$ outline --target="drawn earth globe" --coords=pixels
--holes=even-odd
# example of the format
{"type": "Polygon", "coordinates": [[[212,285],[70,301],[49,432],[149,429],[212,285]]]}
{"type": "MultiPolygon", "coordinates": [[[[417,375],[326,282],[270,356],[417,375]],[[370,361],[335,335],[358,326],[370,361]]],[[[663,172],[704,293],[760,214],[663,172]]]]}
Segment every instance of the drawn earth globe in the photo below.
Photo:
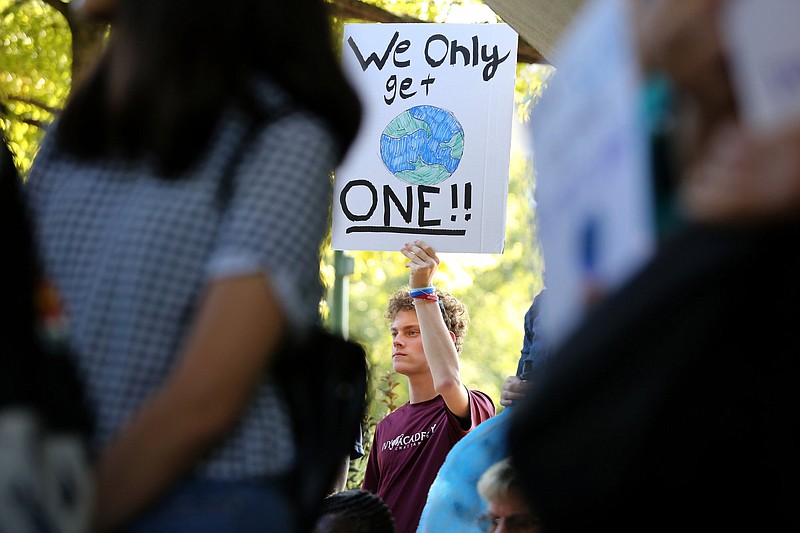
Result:
{"type": "Polygon", "coordinates": [[[383,131],[380,141],[380,155],[387,169],[396,177],[406,183],[417,185],[435,185],[447,179],[456,171],[462,158],[464,146],[464,132],[462,126],[451,112],[435,106],[421,105],[406,110],[393,119],[383,131]]]}

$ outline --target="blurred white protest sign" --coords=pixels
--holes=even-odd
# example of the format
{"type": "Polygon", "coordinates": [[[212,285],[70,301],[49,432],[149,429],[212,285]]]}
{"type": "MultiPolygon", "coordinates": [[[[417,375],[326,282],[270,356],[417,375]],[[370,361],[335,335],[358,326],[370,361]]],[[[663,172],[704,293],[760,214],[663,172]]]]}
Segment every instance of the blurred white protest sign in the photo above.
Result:
{"type": "Polygon", "coordinates": [[[800,122],[800,32],[797,28],[800,17],[800,0],[728,0],[722,13],[723,30],[732,59],[730,64],[741,110],[746,123],[757,133],[764,134],[773,133],[800,122]]]}
{"type": "Polygon", "coordinates": [[[517,45],[518,35],[504,24],[348,24],[344,30],[343,65],[364,106],[364,115],[357,139],[335,175],[332,246],[336,250],[398,250],[411,239],[423,238],[441,252],[503,252],[517,45]]]}
{"type": "Polygon", "coordinates": [[[545,263],[545,283],[548,289],[548,303],[542,310],[543,326],[548,337],[557,344],[581,318],[592,299],[624,281],[650,256],[655,240],[646,130],[639,107],[642,82],[634,45],[631,16],[625,0],[598,0],[587,4],[566,32],[553,58],[558,68],[541,100],[533,110],[531,121],[537,178],[537,203],[540,239],[545,263]]]}

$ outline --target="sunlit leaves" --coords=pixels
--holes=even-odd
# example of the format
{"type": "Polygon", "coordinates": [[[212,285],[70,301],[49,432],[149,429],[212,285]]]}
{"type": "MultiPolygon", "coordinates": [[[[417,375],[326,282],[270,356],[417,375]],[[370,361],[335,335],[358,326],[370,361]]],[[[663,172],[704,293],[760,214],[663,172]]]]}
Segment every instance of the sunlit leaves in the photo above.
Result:
{"type": "Polygon", "coordinates": [[[53,112],[61,107],[69,92],[71,80],[71,35],[65,19],[62,15],[40,0],[0,0],[0,88],[0,126],[11,147],[21,171],[25,174],[29,169],[43,133],[43,127],[53,120],[53,112]]]}
{"type": "Polygon", "coordinates": [[[517,78],[515,88],[515,101],[520,120],[524,121],[529,119],[531,109],[538,100],[555,70],[554,68],[548,65],[538,64],[519,64],[517,70],[517,78]]]}

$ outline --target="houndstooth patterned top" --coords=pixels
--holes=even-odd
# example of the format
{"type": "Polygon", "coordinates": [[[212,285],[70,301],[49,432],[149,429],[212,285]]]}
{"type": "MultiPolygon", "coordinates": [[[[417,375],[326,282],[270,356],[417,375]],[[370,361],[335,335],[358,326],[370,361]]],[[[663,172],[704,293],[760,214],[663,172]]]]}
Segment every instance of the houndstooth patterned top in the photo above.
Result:
{"type": "MultiPolygon", "coordinates": [[[[182,348],[202,292],[209,280],[262,271],[277,292],[294,327],[316,322],[322,290],[319,274],[319,246],[327,230],[331,189],[330,176],[337,152],[336,138],[320,119],[302,109],[288,112],[261,127],[247,143],[247,152],[237,156],[248,128],[245,116],[232,110],[224,114],[205,153],[178,181],[159,178],[148,161],[111,158],[83,161],[61,152],[56,146],[57,124],[48,136],[37,159],[27,188],[46,271],[60,290],[66,306],[74,350],[96,415],[97,429],[93,444],[99,451],[165,379],[182,348]],[[219,189],[226,167],[238,158],[229,199],[220,207],[219,189]]],[[[198,467],[196,475],[216,479],[239,479],[284,472],[293,458],[291,431],[285,408],[267,376],[234,430],[198,467]]],[[[267,109],[288,109],[290,98],[272,83],[262,82],[258,93],[267,109]]]]}

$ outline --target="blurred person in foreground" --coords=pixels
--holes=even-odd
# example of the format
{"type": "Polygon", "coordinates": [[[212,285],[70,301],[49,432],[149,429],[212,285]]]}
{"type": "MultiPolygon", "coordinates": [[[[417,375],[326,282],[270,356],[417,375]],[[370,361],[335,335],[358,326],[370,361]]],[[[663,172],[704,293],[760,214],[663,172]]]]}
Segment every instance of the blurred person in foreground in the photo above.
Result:
{"type": "Polygon", "coordinates": [[[287,409],[269,375],[276,350],[285,336],[316,324],[321,293],[318,251],[328,226],[330,173],[355,136],[360,111],[356,97],[340,71],[329,41],[329,25],[323,1],[311,0],[287,2],[236,0],[223,4],[206,0],[90,0],[84,8],[111,18],[112,28],[107,48],[93,73],[75,88],[60,118],[48,133],[27,186],[46,269],[63,296],[80,369],[97,416],[94,530],[144,531],[292,531],[294,519],[279,480],[296,460],[287,409]]]}
{"type": "Polygon", "coordinates": [[[642,58],[647,72],[668,77],[676,100],[672,140],[675,151],[674,200],[682,219],[663,239],[654,257],[633,279],[598,303],[574,332],[555,351],[515,415],[509,438],[511,454],[529,501],[536,504],[544,531],[575,532],[606,526],[618,531],[790,531],[800,529],[797,512],[800,438],[800,397],[796,384],[800,376],[800,339],[794,331],[800,311],[800,259],[797,191],[800,169],[795,132],[750,142],[739,121],[728,70],[730,60],[719,37],[719,11],[726,2],[703,0],[638,2],[642,58]]]}
{"type": "Polygon", "coordinates": [[[482,392],[468,389],[461,380],[459,356],[468,325],[469,316],[466,307],[451,295],[431,286],[440,261],[435,250],[424,241],[416,240],[405,245],[401,251],[407,260],[406,266],[411,269],[408,290],[402,289],[393,294],[388,303],[386,317],[390,323],[393,370],[408,379],[409,401],[380,421],[376,427],[366,469],[362,488],[375,493],[383,499],[392,511],[398,532],[411,533],[416,531],[430,487],[447,455],[456,443],[496,413],[491,399],[482,392]]]}

